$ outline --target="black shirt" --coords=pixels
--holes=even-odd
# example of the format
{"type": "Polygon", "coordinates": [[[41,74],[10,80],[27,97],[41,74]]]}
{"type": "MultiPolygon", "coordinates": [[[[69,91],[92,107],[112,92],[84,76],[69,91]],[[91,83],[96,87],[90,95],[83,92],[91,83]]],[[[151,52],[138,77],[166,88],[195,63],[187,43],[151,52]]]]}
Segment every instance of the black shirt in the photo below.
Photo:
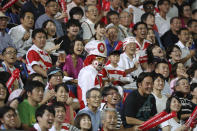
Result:
{"type": "MultiPolygon", "coordinates": [[[[122,114],[124,118],[123,117],[123,122],[126,122],[126,117],[132,117],[140,120],[145,121],[152,117],[153,116],[157,113],[156,106],[156,101],[153,95],[151,94],[146,97],[139,95],[141,94],[137,91],[139,90],[134,90],[128,95],[125,101],[123,108],[123,114],[122,114]]],[[[126,127],[130,124],[124,123],[123,123],[126,127]]],[[[132,126],[131,124],[130,126],[132,126]]]]}
{"type": "Polygon", "coordinates": [[[40,16],[45,13],[45,9],[43,5],[40,3],[38,4],[38,8],[35,7],[31,0],[27,2],[23,5],[22,10],[23,11],[31,11],[34,15],[34,21],[36,21],[36,19],[40,16]]]}
{"type": "Polygon", "coordinates": [[[162,43],[163,45],[166,49],[170,46],[173,45],[179,41],[179,39],[177,35],[173,34],[174,33],[170,30],[166,32],[161,38],[162,43]]]}
{"type": "Polygon", "coordinates": [[[59,50],[63,50],[67,53],[65,54],[71,54],[72,50],[71,52],[71,42],[72,42],[67,35],[65,35],[59,38],[60,39],[55,40],[55,44],[57,44],[61,43],[62,39],[63,41],[63,43],[61,45],[59,50]]]}

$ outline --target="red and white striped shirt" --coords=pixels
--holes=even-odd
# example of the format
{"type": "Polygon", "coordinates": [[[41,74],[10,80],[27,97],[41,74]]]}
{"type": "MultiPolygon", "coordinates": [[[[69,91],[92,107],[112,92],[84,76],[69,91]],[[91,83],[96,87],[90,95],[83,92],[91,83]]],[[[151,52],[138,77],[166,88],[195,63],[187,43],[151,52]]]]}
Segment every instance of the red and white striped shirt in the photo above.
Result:
{"type": "Polygon", "coordinates": [[[150,41],[144,40],[142,46],[141,45],[139,42],[137,42],[136,47],[136,54],[139,58],[139,62],[142,63],[143,63],[147,62],[148,58],[146,52],[147,47],[152,43],[148,42],[150,41]]]}
{"type": "Polygon", "coordinates": [[[31,45],[33,46],[28,50],[26,57],[27,65],[28,72],[31,74],[36,72],[32,69],[33,65],[38,65],[42,68],[47,71],[51,66],[52,68],[52,61],[49,54],[45,51],[40,49],[35,45],[31,45]]]}
{"type": "Polygon", "coordinates": [[[104,79],[108,77],[110,79],[114,78],[112,79],[114,79],[113,85],[117,85],[121,82],[121,78],[124,77],[126,77],[126,73],[125,72],[123,68],[122,70],[122,68],[118,66],[119,67],[114,67],[110,64],[104,67],[105,71],[104,70],[102,71],[103,77],[104,79]]]}

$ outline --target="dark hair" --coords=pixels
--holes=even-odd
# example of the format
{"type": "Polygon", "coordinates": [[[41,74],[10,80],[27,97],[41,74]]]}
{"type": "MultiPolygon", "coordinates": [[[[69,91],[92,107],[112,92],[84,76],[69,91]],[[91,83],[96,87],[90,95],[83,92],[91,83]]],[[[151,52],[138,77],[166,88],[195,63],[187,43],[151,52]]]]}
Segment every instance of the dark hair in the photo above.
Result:
{"type": "Polygon", "coordinates": [[[9,46],[5,48],[2,50],[2,55],[4,55],[5,51],[6,53],[7,48],[14,48],[17,54],[17,49],[16,48],[12,46],[9,46]]]}
{"type": "Polygon", "coordinates": [[[192,19],[188,21],[187,26],[190,27],[191,27],[192,24],[196,22],[197,22],[197,20],[193,19],[192,19]]]}
{"type": "Polygon", "coordinates": [[[143,72],[141,73],[140,73],[137,79],[137,80],[136,84],[138,88],[139,88],[138,84],[143,82],[143,80],[147,77],[151,77],[152,79],[152,73],[148,72],[143,72]]]}
{"type": "Polygon", "coordinates": [[[190,91],[194,91],[195,88],[197,88],[197,83],[192,83],[190,86],[190,91]]]}
{"type": "MultiPolygon", "coordinates": [[[[178,86],[180,81],[183,80],[187,80],[188,82],[190,81],[186,78],[184,77],[180,77],[182,78],[179,78],[176,82],[175,86],[178,86]]],[[[182,92],[181,91],[181,93],[182,93],[182,92]]]]}
{"type": "Polygon", "coordinates": [[[84,13],[81,7],[73,7],[69,12],[70,18],[73,19],[73,15],[77,14],[82,15],[83,18],[84,14],[84,13]]]}
{"type": "Polygon", "coordinates": [[[179,46],[175,45],[172,45],[168,47],[166,51],[166,58],[169,60],[171,57],[170,56],[173,51],[174,48],[176,48],[180,50],[181,53],[181,50],[179,46]]]}
{"type": "Polygon", "coordinates": [[[141,21],[145,23],[146,23],[146,21],[149,15],[156,16],[152,13],[149,12],[145,13],[141,16],[141,21]]]}
{"type": "Polygon", "coordinates": [[[163,4],[165,3],[163,2],[168,2],[170,5],[170,1],[168,0],[159,0],[157,4],[158,10],[159,8],[159,6],[163,4]]]}
{"type": "Polygon", "coordinates": [[[57,92],[58,91],[60,87],[64,87],[65,90],[67,90],[65,91],[69,93],[69,89],[66,83],[61,83],[55,86],[55,92],[57,92]]]}
{"type": "Polygon", "coordinates": [[[161,61],[157,63],[156,62],[155,69],[157,69],[158,68],[160,64],[164,64],[168,65],[169,68],[168,62],[165,60],[163,60],[161,61]]]}
{"type": "Polygon", "coordinates": [[[27,81],[31,81],[36,77],[41,77],[43,80],[44,78],[41,74],[37,73],[32,73],[34,74],[30,74],[27,79],[27,81]]]}
{"type": "Polygon", "coordinates": [[[176,16],[174,18],[173,16],[170,20],[170,24],[172,24],[176,18],[177,19],[180,20],[180,18],[176,16]]]}
{"type": "Polygon", "coordinates": [[[112,51],[109,55],[110,56],[115,55],[116,56],[120,56],[121,52],[117,50],[112,51]]]}
{"type": "Polygon", "coordinates": [[[45,5],[46,6],[47,6],[52,2],[58,3],[55,1],[57,0],[48,0],[45,5]]]}
{"type": "Polygon", "coordinates": [[[143,8],[148,8],[146,6],[150,4],[151,4],[155,7],[156,2],[153,0],[146,0],[148,1],[144,1],[143,4],[143,8]]]}
{"type": "Polygon", "coordinates": [[[106,18],[107,16],[107,23],[110,24],[111,23],[110,18],[112,15],[117,15],[119,18],[119,13],[115,11],[110,11],[108,12],[106,18]]]}
{"type": "Polygon", "coordinates": [[[180,62],[178,62],[172,65],[171,75],[172,74],[176,79],[177,75],[177,69],[179,64],[183,64],[180,62]]]}
{"type": "Polygon", "coordinates": [[[195,9],[192,11],[192,15],[195,15],[193,14],[197,13],[197,9],[195,9]]]}
{"type": "Polygon", "coordinates": [[[152,51],[154,48],[158,46],[159,48],[159,46],[155,44],[151,44],[147,47],[146,54],[147,52],[148,62],[149,64],[154,62],[154,57],[152,51]]]}
{"type": "Polygon", "coordinates": [[[77,38],[71,42],[69,52],[71,53],[69,54],[74,54],[74,48],[76,41],[81,41],[84,46],[84,44],[83,39],[79,38],[77,38]]]}
{"type": "Polygon", "coordinates": [[[32,13],[30,10],[24,10],[20,12],[20,19],[24,19],[26,14],[26,13],[30,13],[33,14],[34,17],[33,11],[32,13]]]}
{"type": "Polygon", "coordinates": [[[45,29],[48,23],[50,22],[54,24],[55,25],[56,25],[54,21],[52,20],[48,20],[46,21],[42,24],[42,28],[45,29]]]}
{"type": "Polygon", "coordinates": [[[5,84],[7,82],[11,76],[11,74],[9,72],[5,71],[0,71],[0,81],[5,84]]]}
{"type": "Polygon", "coordinates": [[[44,91],[45,87],[46,86],[42,83],[38,81],[29,81],[25,84],[24,88],[26,92],[31,92],[31,94],[34,88],[42,87],[44,91]]]}
{"type": "Polygon", "coordinates": [[[7,87],[4,81],[2,80],[0,80],[0,84],[2,84],[6,91],[6,96],[4,102],[5,103],[7,103],[9,95],[9,92],[7,87]]]}
{"type": "MultiPolygon", "coordinates": [[[[171,111],[170,107],[172,99],[174,98],[177,99],[180,104],[181,104],[181,103],[180,99],[175,95],[178,93],[174,92],[171,97],[168,98],[166,103],[166,107],[165,111],[168,113],[172,112],[171,111]]],[[[177,112],[177,116],[179,120],[181,117],[181,108],[179,112],[177,112]]]]}
{"type": "Polygon", "coordinates": [[[185,6],[189,6],[191,10],[191,7],[189,3],[185,2],[181,5],[179,12],[180,10],[180,15],[179,13],[180,17],[183,17],[183,11],[185,6]]]}
{"type": "Polygon", "coordinates": [[[119,92],[117,88],[113,86],[107,86],[106,88],[105,86],[101,93],[103,97],[107,96],[110,90],[116,90],[114,91],[119,92]]]}
{"type": "Polygon", "coordinates": [[[95,87],[93,88],[92,88],[86,92],[86,99],[90,98],[90,95],[92,91],[98,91],[100,93],[101,93],[100,91],[101,90],[95,87]]]}
{"type": "Polygon", "coordinates": [[[94,27],[95,30],[98,26],[99,24],[100,26],[100,28],[105,28],[106,26],[106,24],[104,22],[100,21],[96,23],[94,27]]]}
{"type": "Polygon", "coordinates": [[[76,26],[80,28],[81,26],[79,21],[75,19],[71,19],[67,21],[69,22],[66,23],[66,31],[68,29],[72,26],[76,26]]]}
{"type": "MultiPolygon", "coordinates": [[[[74,126],[78,128],[79,129],[81,129],[80,124],[81,119],[86,116],[90,119],[90,120],[92,123],[91,118],[89,115],[90,114],[82,113],[80,114],[78,114],[75,119],[74,122],[74,126]]],[[[91,128],[87,131],[92,131],[92,125],[91,128]]]]}
{"type": "Polygon", "coordinates": [[[47,35],[45,31],[43,30],[45,29],[39,28],[34,30],[33,29],[32,35],[32,39],[36,39],[35,38],[38,33],[42,33],[45,34],[45,35],[47,39],[47,35]]]}
{"type": "Polygon", "coordinates": [[[16,116],[15,108],[14,110],[12,107],[6,106],[4,106],[0,108],[0,118],[4,118],[3,117],[5,114],[6,113],[10,111],[10,110],[14,112],[16,116]]]}
{"type": "Polygon", "coordinates": [[[44,105],[40,105],[42,106],[38,107],[35,113],[35,116],[37,123],[38,121],[37,117],[42,117],[45,112],[45,110],[46,110],[54,115],[55,115],[55,112],[53,107],[52,106],[44,105]]]}
{"type": "Polygon", "coordinates": [[[181,33],[181,32],[186,30],[189,31],[187,28],[181,28],[177,33],[179,36],[181,33]]]}
{"type": "Polygon", "coordinates": [[[160,78],[164,80],[165,82],[165,78],[163,77],[164,76],[158,73],[153,73],[152,78],[153,78],[153,82],[158,78],[160,78]]]}
{"type": "Polygon", "coordinates": [[[190,76],[190,77],[194,77],[195,71],[196,69],[197,71],[197,63],[193,63],[189,69],[187,70],[187,74],[191,75],[190,76]]]}
{"type": "MultiPolygon", "coordinates": [[[[55,111],[55,108],[57,108],[62,107],[65,111],[66,112],[65,104],[61,102],[57,102],[57,101],[52,104],[52,105],[55,111]]],[[[56,113],[57,112],[55,112],[55,113],[56,113]]]]}
{"type": "Polygon", "coordinates": [[[147,24],[143,22],[137,22],[134,26],[132,32],[134,36],[136,36],[135,31],[137,30],[138,26],[142,24],[145,25],[146,29],[147,28],[147,24]]]}

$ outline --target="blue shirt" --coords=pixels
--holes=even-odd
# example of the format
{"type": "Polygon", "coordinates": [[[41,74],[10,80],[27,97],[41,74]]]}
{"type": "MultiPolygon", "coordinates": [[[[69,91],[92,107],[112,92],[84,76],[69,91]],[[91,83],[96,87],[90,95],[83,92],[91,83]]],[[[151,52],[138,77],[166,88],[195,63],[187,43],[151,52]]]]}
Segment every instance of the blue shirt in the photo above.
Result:
{"type": "Polygon", "coordinates": [[[101,114],[101,111],[98,109],[96,113],[92,112],[88,107],[85,107],[85,108],[79,111],[78,114],[78,115],[84,113],[88,114],[91,118],[92,126],[92,131],[98,131],[99,127],[101,127],[101,116],[100,118],[101,114]]]}
{"type": "Polygon", "coordinates": [[[40,16],[45,13],[45,9],[43,5],[40,3],[38,4],[38,8],[35,7],[31,0],[27,2],[23,5],[22,10],[23,11],[31,11],[34,15],[34,19],[36,22],[36,19],[40,16]]]}
{"type": "Polygon", "coordinates": [[[113,45],[113,48],[112,46],[109,42],[108,38],[107,40],[106,38],[105,41],[107,49],[107,56],[109,56],[109,55],[113,50],[114,52],[114,50],[118,43],[118,41],[115,41],[113,45]]]}
{"type": "Polygon", "coordinates": [[[16,48],[15,45],[14,45],[12,40],[9,34],[0,32],[0,55],[2,53],[3,49],[8,47],[11,46],[15,48],[16,48]]]}
{"type": "Polygon", "coordinates": [[[51,19],[50,17],[45,14],[42,15],[37,19],[35,24],[35,28],[42,28],[42,25],[45,21],[50,20],[54,21],[54,22],[56,25],[56,33],[57,37],[60,37],[64,35],[61,23],[55,19],[51,19]]]}

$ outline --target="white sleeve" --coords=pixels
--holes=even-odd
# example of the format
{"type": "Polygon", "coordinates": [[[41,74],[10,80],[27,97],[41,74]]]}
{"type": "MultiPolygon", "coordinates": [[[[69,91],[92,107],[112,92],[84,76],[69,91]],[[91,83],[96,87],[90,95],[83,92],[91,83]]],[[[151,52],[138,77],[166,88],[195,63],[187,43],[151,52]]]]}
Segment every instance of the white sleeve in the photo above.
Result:
{"type": "Polygon", "coordinates": [[[83,30],[83,40],[89,40],[92,36],[91,30],[87,23],[84,22],[81,26],[83,30]]]}
{"type": "Polygon", "coordinates": [[[78,84],[80,87],[82,91],[82,99],[84,102],[85,105],[86,103],[86,92],[90,89],[94,87],[95,81],[95,77],[93,77],[93,74],[92,76],[91,71],[86,70],[82,69],[79,74],[78,77],[78,84]]]}
{"type": "Polygon", "coordinates": [[[163,128],[167,126],[172,126],[169,124],[169,120],[166,121],[160,124],[161,128],[163,128]]]}

